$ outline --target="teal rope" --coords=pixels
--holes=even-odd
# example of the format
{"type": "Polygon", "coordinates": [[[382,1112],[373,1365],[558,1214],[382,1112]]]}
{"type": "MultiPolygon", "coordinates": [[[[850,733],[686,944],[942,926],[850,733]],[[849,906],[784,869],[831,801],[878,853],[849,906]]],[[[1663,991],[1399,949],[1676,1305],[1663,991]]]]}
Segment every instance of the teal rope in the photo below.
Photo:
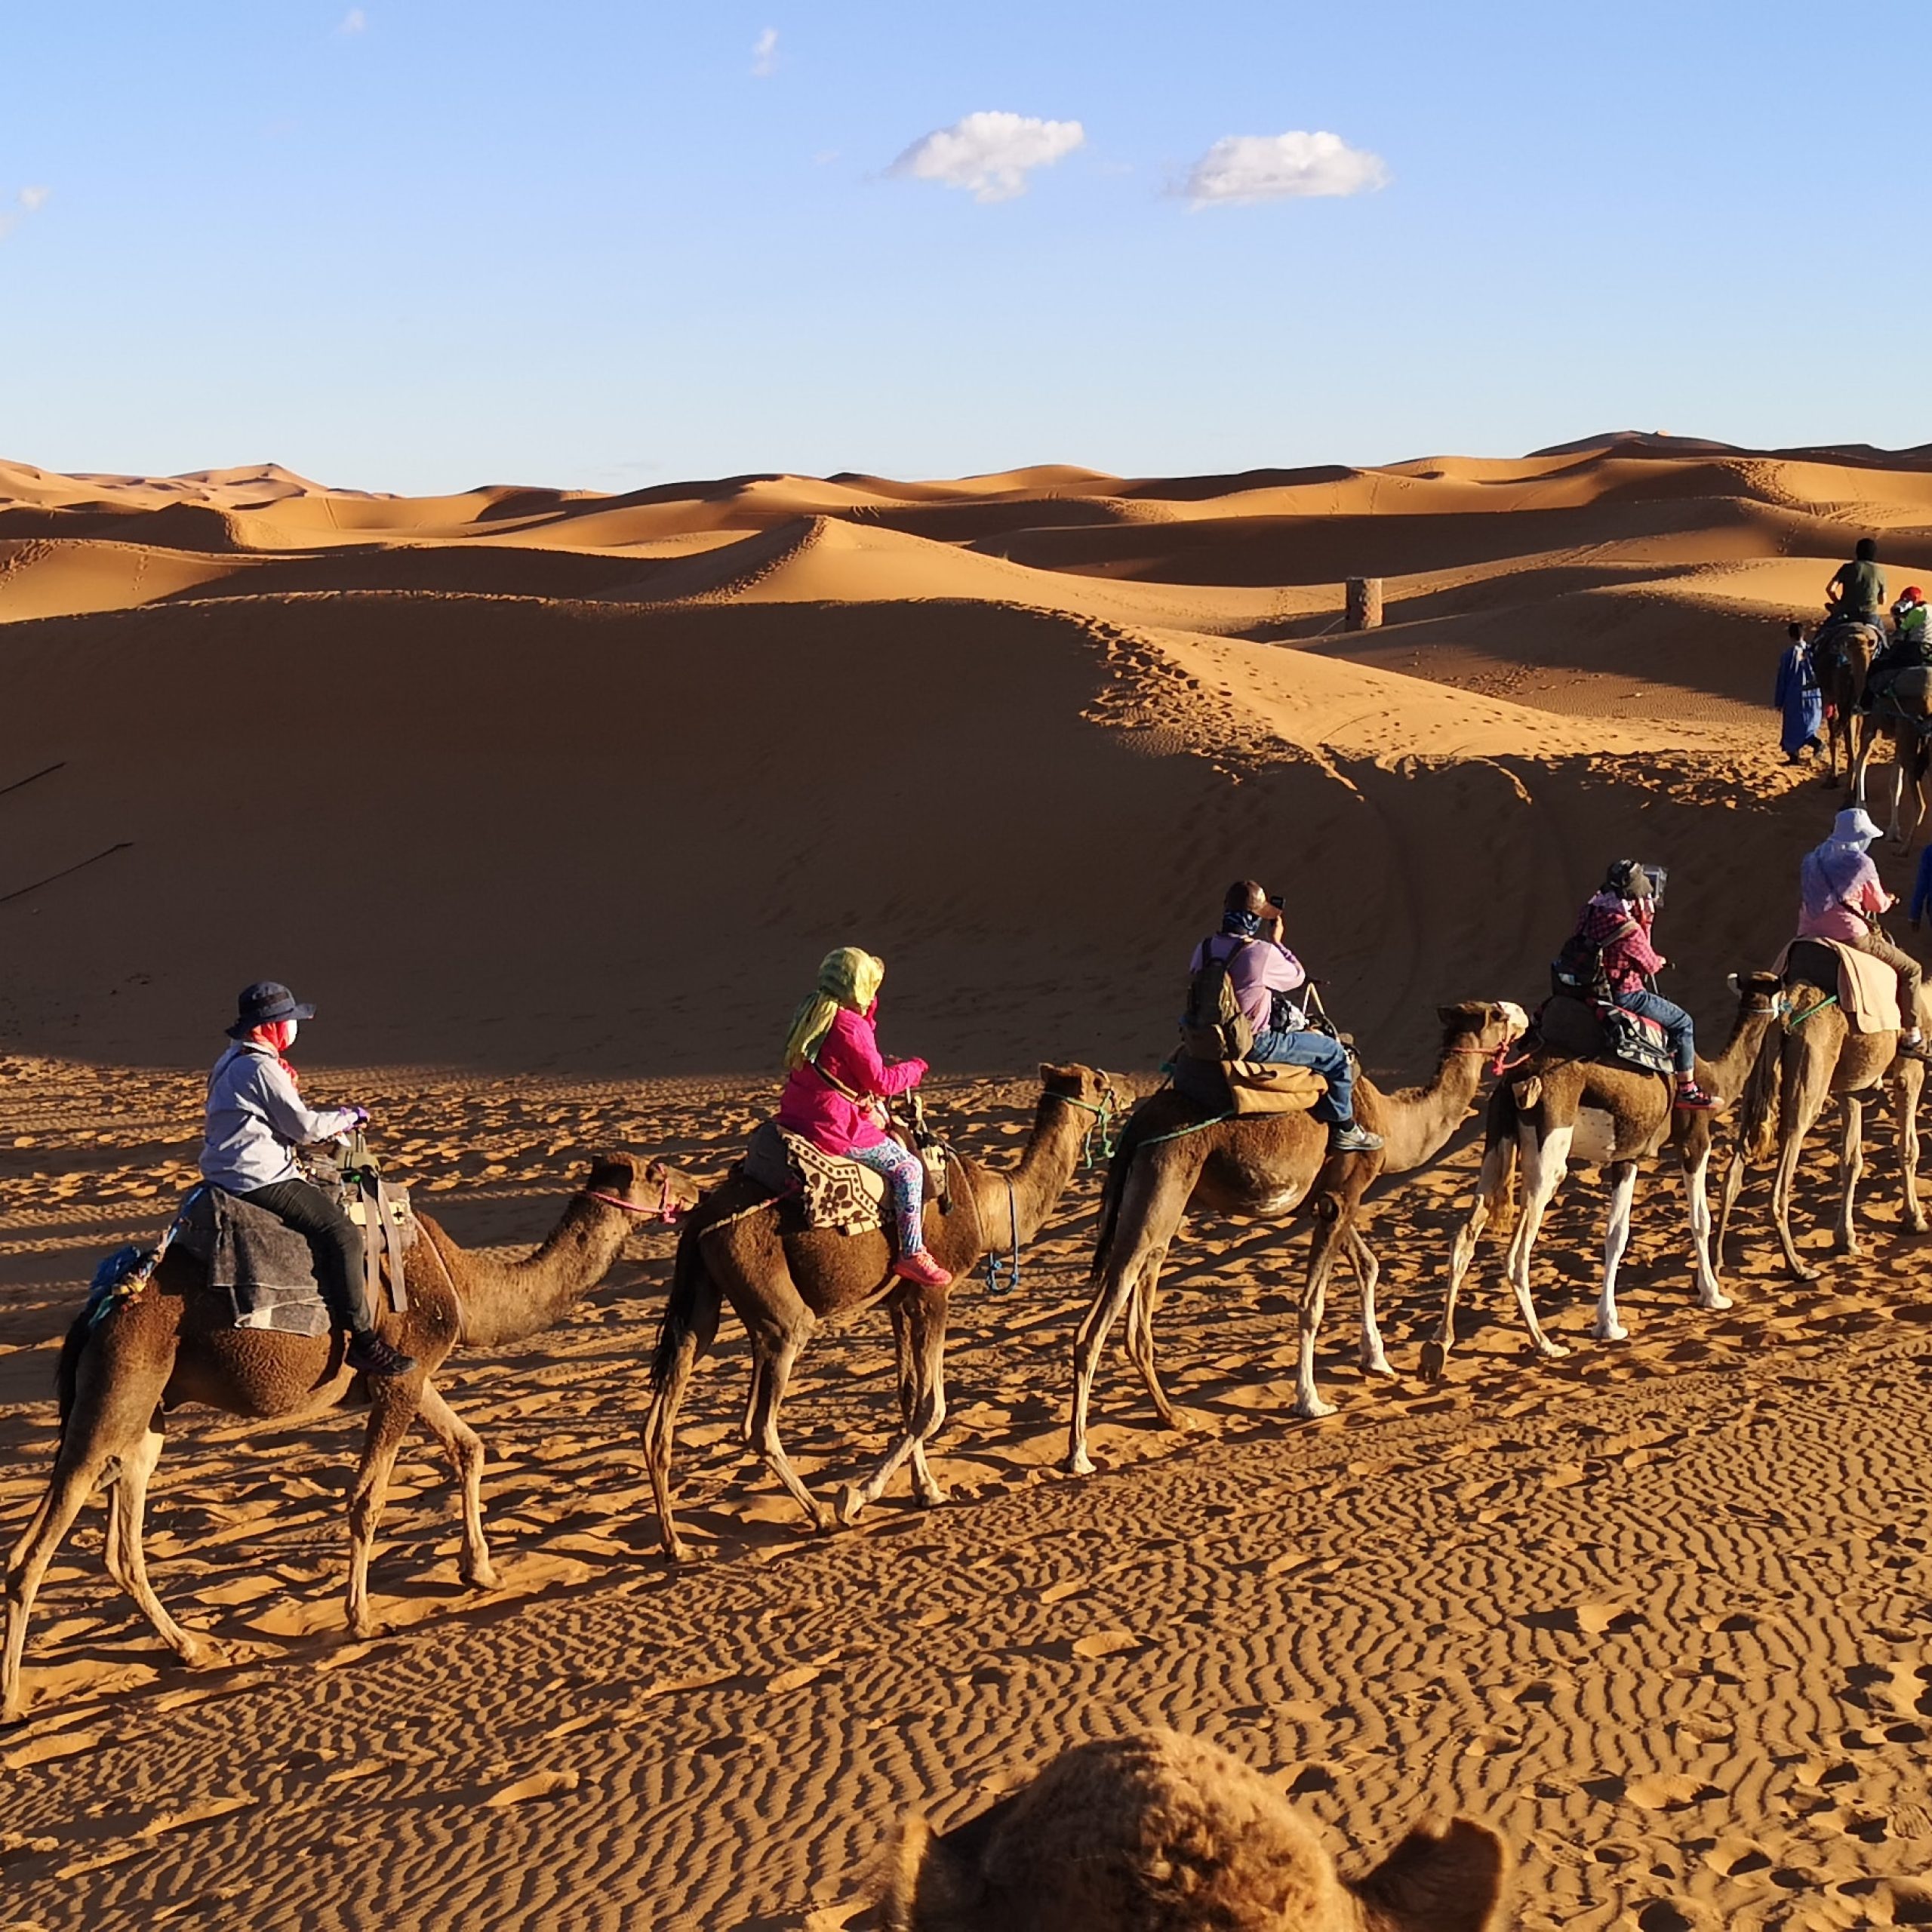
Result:
{"type": "Polygon", "coordinates": [[[1239,1117],[1232,1112],[1156,1137],[1152,1137],[1136,1143],[1136,1153],[1143,1149],[1190,1135],[1239,1117]]]}
{"type": "Polygon", "coordinates": [[[1794,1030],[1810,1018],[1826,1008],[1839,1003],[1836,993],[1827,995],[1811,1008],[1789,1020],[1787,1024],[1788,1030],[1794,1030]]]}

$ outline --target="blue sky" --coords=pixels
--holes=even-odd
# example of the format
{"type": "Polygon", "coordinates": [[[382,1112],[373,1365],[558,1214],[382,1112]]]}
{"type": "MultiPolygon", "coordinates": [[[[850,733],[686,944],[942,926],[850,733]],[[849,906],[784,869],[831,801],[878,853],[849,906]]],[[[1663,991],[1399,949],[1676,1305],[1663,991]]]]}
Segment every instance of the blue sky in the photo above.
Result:
{"type": "Polygon", "coordinates": [[[482,0],[11,2],[0,75],[0,454],[55,468],[159,472],[274,460],[334,484],[421,492],[502,481],[618,490],[683,477],[775,469],[945,475],[1057,460],[1140,475],[1522,449],[1610,427],[1660,428],[1749,443],[1932,439],[1926,269],[1915,258],[1932,210],[1932,5],[1875,0],[1851,13],[1798,0],[1330,0],[1165,1],[704,0],[703,5],[482,0]],[[1385,183],[1358,192],[1194,204],[1180,191],[1217,141],[1329,131],[1385,183]],[[1079,127],[1079,140],[1003,200],[891,169],[924,137],[992,112],[1079,127]]]}

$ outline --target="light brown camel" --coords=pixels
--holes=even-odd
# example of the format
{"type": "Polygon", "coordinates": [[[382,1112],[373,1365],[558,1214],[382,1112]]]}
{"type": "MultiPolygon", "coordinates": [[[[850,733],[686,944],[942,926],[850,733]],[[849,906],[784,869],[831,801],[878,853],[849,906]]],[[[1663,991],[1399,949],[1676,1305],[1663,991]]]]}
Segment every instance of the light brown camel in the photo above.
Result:
{"type": "Polygon", "coordinates": [[[1826,623],[1813,644],[1814,662],[1825,712],[1827,771],[1823,783],[1829,788],[1838,784],[1838,757],[1841,745],[1847,777],[1854,768],[1856,722],[1869,666],[1883,642],[1878,631],[1869,624],[1826,623]]]}
{"type": "Polygon", "coordinates": [[[1149,1096],[1134,1110],[1109,1173],[1092,1275],[1094,1293],[1073,1348],[1074,1390],[1066,1466],[1076,1475],[1093,1472],[1087,1441],[1092,1380],[1109,1331],[1127,1309],[1126,1348],[1164,1425],[1183,1426],[1158,1377],[1152,1327],[1161,1269],[1183,1216],[1192,1211],[1281,1218],[1305,1208],[1315,1213],[1318,1224],[1300,1300],[1297,1394],[1291,1413],[1308,1418],[1334,1412],[1316,1391],[1315,1349],[1335,1254],[1347,1252],[1361,1282],[1360,1364],[1369,1373],[1390,1374],[1374,1314],[1377,1266],[1356,1224],[1363,1192],[1381,1174],[1411,1172],[1438,1153],[1466,1115],[1479,1086],[1482,1063],[1523,1035],[1527,1017],[1514,1003],[1474,1001],[1438,1009],[1445,1032],[1435,1076],[1427,1085],[1383,1094],[1365,1077],[1355,1083],[1357,1116],[1385,1141],[1375,1153],[1333,1157],[1327,1152],[1327,1127],[1306,1112],[1202,1120],[1200,1108],[1169,1088],[1149,1096]]]}
{"type": "Polygon", "coordinates": [[[1486,1932],[1500,1922],[1512,1860],[1496,1832],[1469,1819],[1413,1829],[1378,1866],[1357,1881],[1340,1878],[1318,1827],[1250,1765],[1204,1740],[1155,1729],[1068,1749],[1020,1788],[941,1837],[915,1814],[902,1824],[875,1917],[860,1919],[889,1932],[1486,1932]]]}
{"type": "Polygon", "coordinates": [[[1860,718],[1859,750],[1852,780],[1854,798],[1860,806],[1866,802],[1866,775],[1872,752],[1881,739],[1890,746],[1893,779],[1891,810],[1887,834],[1890,841],[1901,850],[1909,850],[1926,814],[1928,755],[1927,733],[1932,731],[1932,699],[1928,697],[1925,672],[1909,670],[1874,695],[1872,709],[1860,718]],[[1901,827],[1903,794],[1909,777],[1914,798],[1914,814],[1909,829],[1901,827]]]}
{"type": "Polygon", "coordinates": [[[204,1291],[205,1264],[171,1249],[144,1290],[91,1326],[85,1312],[69,1330],[59,1361],[61,1436],[45,1497],[9,1556],[5,1576],[6,1630],[0,1717],[20,1712],[20,1668],[29,1617],[44,1574],[58,1546],[111,1462],[120,1466],[109,1494],[106,1562],[162,1637],[191,1666],[209,1658],[211,1644],[174,1623],[149,1584],[142,1545],[146,1490],[163,1448],[165,1411],[192,1402],[236,1416],[288,1422],[365,1402],[370,1414],[349,1503],[351,1543],[346,1620],[357,1635],[369,1632],[367,1571],[392,1468],[408,1428],[419,1416],[446,1452],[461,1487],[464,1545],[459,1570],[466,1585],[487,1589],[497,1583],[484,1537],[480,1492],[483,1444],[433,1386],[430,1379],[457,1344],[489,1348],[551,1327],[606,1273],[642,1218],[683,1211],[699,1192],[688,1176],[624,1152],[598,1156],[551,1234],[530,1256],[512,1263],[460,1249],[427,1214],[405,1263],[408,1312],[380,1311],[382,1333],[417,1361],[414,1370],[395,1378],[360,1378],[346,1369],[341,1331],[312,1337],[232,1327],[221,1299],[204,1291]]]}
{"type": "MultiPolygon", "coordinates": [[[[1454,1343],[1457,1298],[1485,1226],[1508,1189],[1520,1151],[1522,1176],[1517,1221],[1506,1269],[1524,1323],[1538,1353],[1553,1358],[1568,1353],[1542,1330],[1531,1292],[1533,1252],[1541,1220],[1571,1164],[1603,1168],[1609,1184],[1602,1281],[1592,1334],[1598,1341],[1628,1339],[1615,1305],[1616,1275],[1628,1243],[1638,1166],[1669,1146],[1676,1153],[1683,1178],[1700,1308],[1721,1312],[1733,1305],[1721,1291],[1712,1261],[1706,1178],[1716,1115],[1675,1107],[1671,1076],[1555,1055],[1540,1051],[1493,1093],[1487,1118],[1485,1150],[1475,1202],[1454,1244],[1442,1316],[1423,1353],[1424,1374],[1439,1377],[1454,1343]]],[[[1730,977],[1740,1001],[1729,1039],[1715,1060],[1697,1059],[1697,1078],[1708,1094],[1727,1103],[1740,1094],[1760,1045],[1779,1011],[1779,983],[1774,974],[1755,974],[1730,977]]]]}
{"type": "MultiPolygon", "coordinates": [[[[1835,1247],[1842,1255],[1858,1254],[1854,1222],[1856,1190],[1863,1172],[1863,1105],[1894,1071],[1897,1073],[1897,1148],[1905,1222],[1913,1233],[1925,1232],[1926,1219],[1916,1191],[1917,1110],[1926,1069],[1922,1061],[1898,1054],[1896,1032],[1854,1032],[1837,999],[1837,960],[1827,949],[1801,940],[1792,944],[1783,976],[1784,1019],[1780,1031],[1766,1040],[1746,1091],[1736,1139],[1724,1177],[1718,1238],[1719,1249],[1743,1185],[1745,1163],[1777,1149],[1778,1158],[1771,1193],[1771,1211],[1787,1266],[1799,1280],[1816,1280],[1820,1272],[1799,1259],[1790,1228],[1790,1194],[1804,1143],[1829,1096],[1837,1096],[1844,1110],[1835,1247]]],[[[1921,1023],[1932,1024],[1932,1008],[1921,990],[1921,1023]]]]}
{"type": "MultiPolygon", "coordinates": [[[[665,1549],[674,1562],[688,1557],[672,1512],[669,1481],[677,1414],[695,1366],[712,1346],[723,1303],[729,1301],[746,1326],[752,1348],[752,1375],[743,1433],[817,1529],[830,1527],[831,1518],[792,1466],[781,1442],[777,1420],[787,1382],[798,1356],[820,1324],[884,1300],[891,1318],[897,1353],[901,1429],[868,1478],[845,1494],[839,1520],[851,1522],[909,1458],[914,1491],[924,1505],[943,1503],[946,1494],[927,1466],[925,1449],[945,1420],[944,1350],[950,1289],[926,1289],[891,1277],[891,1244],[882,1231],[854,1235],[805,1229],[793,1202],[778,1201],[736,1171],[700,1203],[683,1232],[651,1376],[654,1393],[644,1438],[665,1549]]],[[[957,1281],[989,1254],[1007,1254],[1033,1238],[1060,1200],[1093,1133],[1105,1134],[1118,1102],[1106,1075],[1082,1066],[1046,1065],[1032,1137],[1016,1168],[997,1171],[954,1155],[950,1207],[926,1201],[928,1245],[957,1281]]]]}

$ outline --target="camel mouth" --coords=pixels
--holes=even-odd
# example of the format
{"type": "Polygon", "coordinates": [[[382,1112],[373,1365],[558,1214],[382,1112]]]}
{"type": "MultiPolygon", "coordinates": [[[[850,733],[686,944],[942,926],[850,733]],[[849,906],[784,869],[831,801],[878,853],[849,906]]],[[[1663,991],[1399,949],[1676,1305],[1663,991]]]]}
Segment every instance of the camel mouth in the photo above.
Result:
{"type": "Polygon", "coordinates": [[[1508,1032],[1509,1039],[1512,1042],[1524,1037],[1529,1030],[1530,1021],[1526,1011],[1514,1001],[1505,1001],[1499,1003],[1508,1032]]]}

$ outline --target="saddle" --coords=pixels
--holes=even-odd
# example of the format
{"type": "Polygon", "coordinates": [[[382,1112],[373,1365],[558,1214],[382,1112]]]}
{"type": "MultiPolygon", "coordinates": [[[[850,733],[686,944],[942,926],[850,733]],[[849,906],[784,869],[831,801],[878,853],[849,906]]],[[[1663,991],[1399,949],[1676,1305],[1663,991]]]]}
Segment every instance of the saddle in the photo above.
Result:
{"type": "Polygon", "coordinates": [[[1326,1082],[1312,1070],[1300,1066],[1242,1060],[1206,1060],[1183,1052],[1171,1063],[1171,1080],[1175,1090],[1186,1098],[1218,1114],[1241,1115],[1306,1112],[1320,1100],[1326,1091],[1326,1082]]]}
{"type": "MultiPolygon", "coordinates": [[[[774,1196],[798,1198],[807,1227],[852,1235],[875,1231],[885,1226],[888,1189],[885,1177],[855,1160],[826,1153],[810,1140],[780,1128],[775,1119],[764,1121],[752,1134],[740,1166],[747,1178],[774,1196]]],[[[934,1137],[914,1146],[925,1167],[928,1198],[945,1201],[949,1180],[943,1145],[934,1137]]]]}
{"type": "MultiPolygon", "coordinates": [[[[308,1238],[267,1211],[205,1183],[186,1195],[161,1240],[149,1248],[124,1246],[103,1261],[93,1278],[87,1311],[92,1321],[140,1293],[171,1246],[204,1265],[203,1291],[223,1304],[230,1327],[310,1337],[325,1336],[334,1324],[319,1289],[308,1238]]],[[[382,1179],[359,1132],[340,1143],[335,1159],[312,1152],[304,1158],[309,1178],[335,1200],[364,1232],[366,1293],[371,1309],[379,1308],[385,1287],[396,1312],[408,1309],[404,1257],[421,1235],[406,1190],[382,1179]]]]}
{"type": "Polygon", "coordinates": [[[1673,1074],[1674,1063],[1665,1030],[1657,1023],[1607,1002],[1552,995],[1536,1016],[1534,1030],[1542,1046],[1566,1058],[1623,1067],[1669,1076],[1673,1074]]]}
{"type": "Polygon", "coordinates": [[[1932,668],[1924,664],[1909,663],[1901,666],[1875,669],[1868,679],[1867,692],[1875,709],[1882,702],[1888,716],[1917,724],[1922,732],[1932,726],[1932,668]]]}
{"type": "Polygon", "coordinates": [[[1897,974],[1884,961],[1837,940],[1809,936],[1790,941],[1780,956],[1774,969],[1783,980],[1802,978],[1833,992],[1853,1031],[1861,1032],[1897,1031],[1903,1025],[1897,974]]]}

